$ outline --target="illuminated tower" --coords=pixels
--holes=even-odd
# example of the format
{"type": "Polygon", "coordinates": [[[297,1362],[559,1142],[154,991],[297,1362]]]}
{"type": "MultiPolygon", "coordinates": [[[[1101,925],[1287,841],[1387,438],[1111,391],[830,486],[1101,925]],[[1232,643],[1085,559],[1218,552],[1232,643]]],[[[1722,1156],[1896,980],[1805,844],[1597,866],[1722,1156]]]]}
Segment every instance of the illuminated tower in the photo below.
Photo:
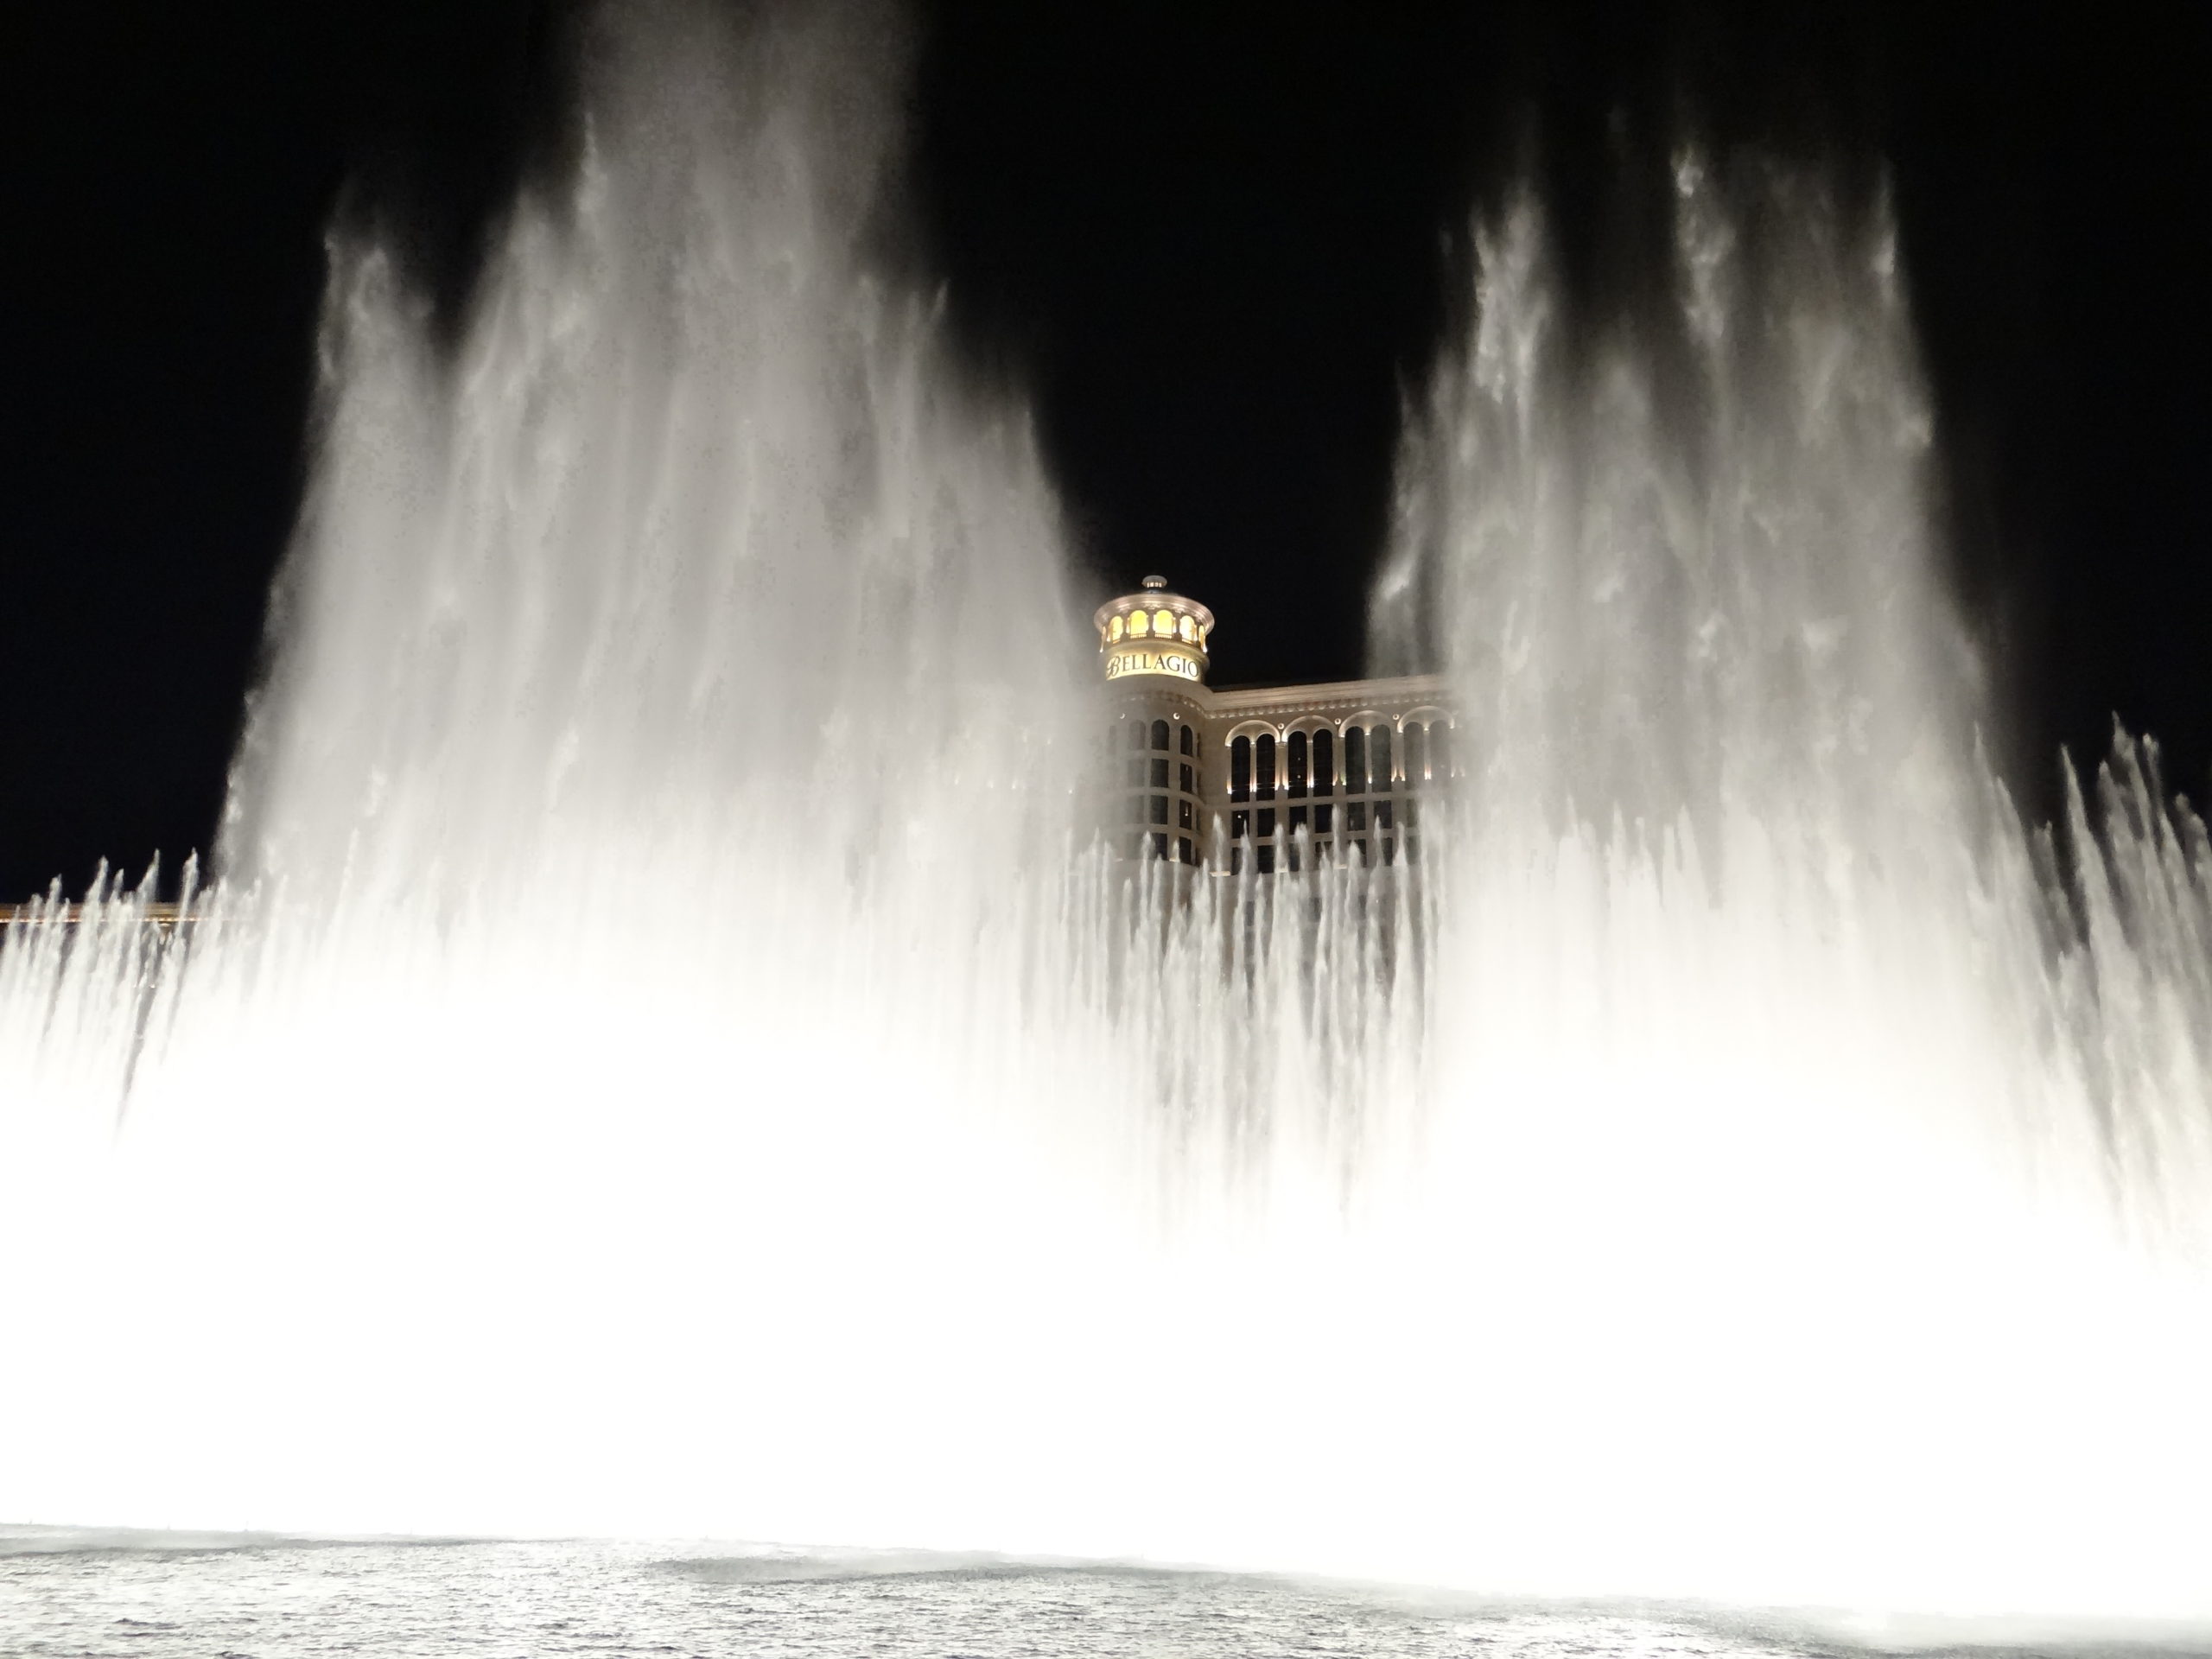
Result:
{"type": "Polygon", "coordinates": [[[1113,599],[1094,613],[1105,676],[1115,696],[1110,817],[1117,844],[1130,856],[1144,852],[1190,867],[1204,862],[1211,821],[1205,809],[1204,729],[1210,721],[1204,690],[1214,615],[1205,605],[1169,592],[1164,576],[1145,576],[1140,592],[1113,599]]]}

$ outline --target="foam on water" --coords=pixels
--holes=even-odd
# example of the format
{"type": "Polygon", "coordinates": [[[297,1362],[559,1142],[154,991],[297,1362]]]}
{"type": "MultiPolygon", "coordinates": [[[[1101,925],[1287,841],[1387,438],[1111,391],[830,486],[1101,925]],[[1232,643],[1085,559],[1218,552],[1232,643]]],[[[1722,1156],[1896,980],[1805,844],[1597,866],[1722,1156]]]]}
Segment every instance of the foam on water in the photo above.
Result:
{"type": "Polygon", "coordinates": [[[1100,723],[1062,530],[1020,415],[963,385],[925,306],[873,274],[868,250],[895,205],[898,35],[868,15],[770,17],[734,43],[680,10],[637,9],[603,22],[576,178],[520,203],[454,358],[431,353],[416,303],[375,246],[335,247],[315,484],[276,604],[276,665],[242,745],[219,880],[174,938],[118,887],[84,921],[13,928],[0,959],[0,1214],[19,1263],[0,1406],[17,1426],[0,1506],[21,1520],[325,1530],[680,1533],[1324,1569],[1511,1592],[1683,1595],[1949,1611],[2212,1615],[2206,1240],[2212,914],[2203,835],[2126,749],[2054,850],[2022,832],[1974,748],[1984,694],[1936,573],[1928,416],[1885,221],[1774,168],[1680,168],[1675,309],[1570,340],[1532,202],[1487,227],[1474,328],[1409,423],[1397,531],[1376,596],[1378,660],[1440,659],[1459,690],[1466,788],[1424,869],[1168,886],[1090,845],[1083,789],[1100,723]]]}

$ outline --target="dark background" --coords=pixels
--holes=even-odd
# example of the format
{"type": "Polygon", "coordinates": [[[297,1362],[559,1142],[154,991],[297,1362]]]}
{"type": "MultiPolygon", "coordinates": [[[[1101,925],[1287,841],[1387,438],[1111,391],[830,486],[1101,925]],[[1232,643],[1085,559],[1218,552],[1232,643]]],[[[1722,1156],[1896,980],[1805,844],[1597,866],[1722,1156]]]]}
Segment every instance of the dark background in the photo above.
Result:
{"type": "MultiPolygon", "coordinates": [[[[2212,235],[2206,7],[1618,3],[1288,6],[963,4],[924,7],[912,156],[918,250],[948,284],[960,337],[977,361],[1027,383],[1088,563],[1115,587],[1155,569],[1221,609],[1217,683],[1333,677],[1358,671],[1367,569],[1380,540],[1399,407],[1464,303],[1467,221],[1534,157],[1584,302],[1609,302],[1647,269],[1651,172],[1681,130],[1828,156],[1864,179],[1887,166],[1941,418],[1957,578],[2015,720],[2016,784],[2047,809],[2059,746],[2094,756],[2114,715],[2165,740],[2176,785],[2200,792],[2212,767],[2204,650],[2212,620],[2212,513],[2202,483],[2212,235]]],[[[209,843],[243,697],[257,671],[264,592],[297,505],[325,230],[341,215],[396,237],[451,323],[463,306],[486,226],[524,171],[558,155],[570,10],[537,0],[327,0],[286,9],[109,3],[12,32],[0,67],[0,575],[9,609],[0,654],[0,897],[209,843]]]]}

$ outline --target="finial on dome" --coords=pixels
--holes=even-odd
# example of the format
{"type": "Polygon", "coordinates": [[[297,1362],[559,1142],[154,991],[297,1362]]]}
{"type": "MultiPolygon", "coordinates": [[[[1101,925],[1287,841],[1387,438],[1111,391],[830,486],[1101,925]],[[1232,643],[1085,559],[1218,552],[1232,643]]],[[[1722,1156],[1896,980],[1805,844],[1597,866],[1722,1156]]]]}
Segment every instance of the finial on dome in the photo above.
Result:
{"type": "Polygon", "coordinates": [[[1151,575],[1142,577],[1141,587],[1147,590],[1165,590],[1167,587],[1167,581],[1163,575],[1151,575]]]}

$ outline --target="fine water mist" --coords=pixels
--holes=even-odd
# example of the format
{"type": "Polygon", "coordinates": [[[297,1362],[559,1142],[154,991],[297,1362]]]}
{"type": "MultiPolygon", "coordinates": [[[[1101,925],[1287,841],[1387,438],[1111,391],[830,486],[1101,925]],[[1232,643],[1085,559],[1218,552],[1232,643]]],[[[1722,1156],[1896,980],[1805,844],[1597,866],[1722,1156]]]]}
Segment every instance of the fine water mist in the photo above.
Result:
{"type": "Polygon", "coordinates": [[[633,6],[595,26],[575,175],[518,202],[454,349],[434,348],[421,302],[374,241],[334,241],[313,487],[272,605],[272,671],[248,715],[214,880],[172,931],[118,883],[71,925],[41,906],[0,950],[0,1209],[17,1262],[0,1508],[10,1519],[207,1528],[660,1535],[1178,1560],[1443,1583],[1510,1594],[1676,1596],[1939,1611],[2209,1617],[2212,1375],[2212,855],[2129,741],[2054,836],[2024,830],[1980,753],[1992,700],[1942,578],[1931,419],[1886,213],[1771,161],[1681,158],[1672,304],[1570,330],[1535,200],[1484,221],[1472,326],[1408,411],[1395,527],[1374,599],[1377,669],[1440,666],[1455,689],[1462,779],[1420,868],[1218,879],[1116,860],[1092,833],[1103,704],[1066,537],[1020,407],[970,382],[944,340],[931,296],[895,278],[903,34],[867,9],[766,11],[735,36],[678,7],[633,6]]]}

